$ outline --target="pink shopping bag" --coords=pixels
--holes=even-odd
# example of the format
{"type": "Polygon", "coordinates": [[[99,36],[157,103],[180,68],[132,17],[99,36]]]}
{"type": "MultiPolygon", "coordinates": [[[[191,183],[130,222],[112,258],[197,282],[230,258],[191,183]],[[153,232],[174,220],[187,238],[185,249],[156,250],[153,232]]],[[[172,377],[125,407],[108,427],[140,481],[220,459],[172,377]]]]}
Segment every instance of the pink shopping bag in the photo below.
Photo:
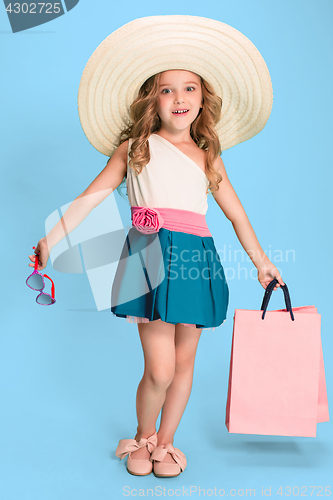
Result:
{"type": "Polygon", "coordinates": [[[237,433],[270,435],[316,437],[317,423],[329,421],[329,417],[324,364],[321,337],[321,316],[314,306],[292,308],[287,285],[281,288],[285,294],[286,310],[267,311],[268,302],[277,280],[275,278],[266,288],[261,311],[235,309],[225,423],[229,433],[237,433]]]}

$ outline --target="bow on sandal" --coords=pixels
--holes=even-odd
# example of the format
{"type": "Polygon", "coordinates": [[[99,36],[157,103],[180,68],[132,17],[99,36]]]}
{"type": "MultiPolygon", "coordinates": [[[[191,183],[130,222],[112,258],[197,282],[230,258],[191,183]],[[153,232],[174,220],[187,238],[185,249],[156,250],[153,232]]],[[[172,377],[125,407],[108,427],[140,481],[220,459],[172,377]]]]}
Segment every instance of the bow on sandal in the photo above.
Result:
{"type": "Polygon", "coordinates": [[[153,471],[155,476],[160,477],[173,477],[178,475],[183,472],[187,465],[187,461],[185,456],[183,452],[176,448],[170,443],[156,446],[151,455],[150,460],[153,461],[153,471]],[[177,463],[167,463],[162,461],[168,452],[177,463]]]}
{"type": "Polygon", "coordinates": [[[134,475],[149,475],[152,471],[152,463],[149,458],[143,459],[131,458],[131,453],[141,448],[147,447],[150,454],[156,448],[157,444],[157,434],[155,430],[155,433],[147,438],[141,438],[139,442],[134,439],[124,439],[120,440],[115,453],[121,460],[128,455],[127,464],[127,468],[128,472],[134,475]]]}

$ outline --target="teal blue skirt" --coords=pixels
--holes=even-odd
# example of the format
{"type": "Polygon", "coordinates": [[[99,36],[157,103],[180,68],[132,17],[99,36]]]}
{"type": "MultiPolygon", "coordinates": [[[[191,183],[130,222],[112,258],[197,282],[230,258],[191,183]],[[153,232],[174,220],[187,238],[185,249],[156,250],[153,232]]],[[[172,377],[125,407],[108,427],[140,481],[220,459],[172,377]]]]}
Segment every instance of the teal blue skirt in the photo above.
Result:
{"type": "Polygon", "coordinates": [[[229,289],[223,268],[212,237],[208,236],[204,237],[188,233],[170,230],[162,227],[158,232],[149,235],[143,234],[133,226],[129,231],[125,241],[112,285],[111,296],[111,311],[115,316],[124,318],[131,316],[148,319],[152,321],[159,319],[175,325],[179,323],[195,324],[197,328],[210,328],[220,326],[226,318],[229,300],[229,289]]]}

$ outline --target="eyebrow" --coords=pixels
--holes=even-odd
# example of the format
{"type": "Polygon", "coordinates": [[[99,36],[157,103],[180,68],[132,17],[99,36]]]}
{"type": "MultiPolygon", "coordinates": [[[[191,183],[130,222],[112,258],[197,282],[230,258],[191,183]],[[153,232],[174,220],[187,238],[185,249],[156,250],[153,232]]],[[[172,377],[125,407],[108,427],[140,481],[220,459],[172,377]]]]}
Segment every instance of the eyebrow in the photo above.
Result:
{"type": "MultiPolygon", "coordinates": [[[[184,82],[184,84],[194,84],[198,85],[198,84],[197,82],[193,82],[189,81],[191,82],[184,82]]],[[[163,86],[170,86],[173,84],[167,83],[163,84],[161,84],[160,87],[163,86]]]]}

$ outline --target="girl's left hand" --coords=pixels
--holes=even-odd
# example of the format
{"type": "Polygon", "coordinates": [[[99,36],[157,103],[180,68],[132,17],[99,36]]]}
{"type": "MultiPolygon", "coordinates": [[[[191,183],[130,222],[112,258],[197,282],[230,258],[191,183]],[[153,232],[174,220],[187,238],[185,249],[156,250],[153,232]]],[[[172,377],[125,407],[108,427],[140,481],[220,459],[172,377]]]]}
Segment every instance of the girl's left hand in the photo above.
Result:
{"type": "Polygon", "coordinates": [[[280,274],[276,267],[269,261],[265,261],[267,262],[261,266],[258,270],[258,280],[265,290],[266,289],[268,284],[275,278],[279,281],[278,282],[274,288],[275,291],[280,285],[284,285],[286,283],[284,283],[280,274]]]}

